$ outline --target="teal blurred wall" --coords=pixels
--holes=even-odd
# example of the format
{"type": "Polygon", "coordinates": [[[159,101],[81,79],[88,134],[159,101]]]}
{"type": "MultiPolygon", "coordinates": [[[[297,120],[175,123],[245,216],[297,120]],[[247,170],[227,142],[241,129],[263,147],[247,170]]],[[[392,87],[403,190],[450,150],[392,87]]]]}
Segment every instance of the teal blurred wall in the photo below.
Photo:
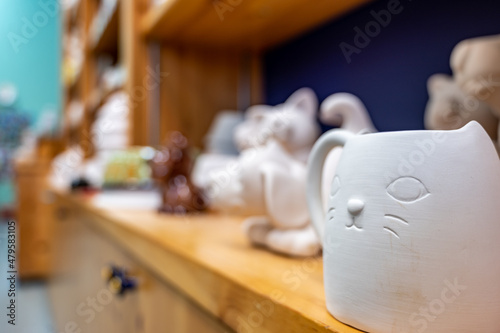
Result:
{"type": "MultiPolygon", "coordinates": [[[[42,110],[51,109],[61,113],[60,65],[61,61],[61,20],[56,0],[0,0],[0,84],[8,82],[14,84],[18,91],[18,99],[14,107],[30,115],[32,124],[35,124],[42,110]]],[[[0,183],[0,206],[13,201],[13,193],[11,183],[0,183]]]]}

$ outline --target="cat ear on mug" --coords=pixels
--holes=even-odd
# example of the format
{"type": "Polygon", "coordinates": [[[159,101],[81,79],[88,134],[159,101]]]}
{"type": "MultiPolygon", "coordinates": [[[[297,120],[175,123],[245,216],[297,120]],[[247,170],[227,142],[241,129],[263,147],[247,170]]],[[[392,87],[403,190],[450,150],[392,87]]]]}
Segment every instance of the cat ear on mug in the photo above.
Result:
{"type": "Polygon", "coordinates": [[[286,100],[285,105],[291,108],[300,110],[312,117],[315,117],[318,107],[318,101],[317,97],[315,93],[312,89],[306,87],[297,90],[286,100]]]}
{"type": "Polygon", "coordinates": [[[308,211],[306,201],[304,196],[305,190],[304,185],[290,174],[289,170],[286,170],[282,167],[269,163],[264,163],[260,168],[264,200],[268,214],[275,223],[282,228],[298,228],[306,225],[308,221],[308,211]]]}
{"type": "Polygon", "coordinates": [[[473,120],[464,125],[462,128],[461,127],[458,131],[470,133],[474,133],[474,135],[487,137],[489,140],[489,137],[484,129],[477,121],[473,120]]]}
{"type": "Polygon", "coordinates": [[[473,140],[467,141],[472,144],[473,143],[477,146],[473,148],[479,148],[492,150],[490,152],[498,157],[497,149],[494,143],[491,138],[483,127],[476,121],[472,120],[461,128],[455,131],[462,135],[464,133],[473,140]]]}

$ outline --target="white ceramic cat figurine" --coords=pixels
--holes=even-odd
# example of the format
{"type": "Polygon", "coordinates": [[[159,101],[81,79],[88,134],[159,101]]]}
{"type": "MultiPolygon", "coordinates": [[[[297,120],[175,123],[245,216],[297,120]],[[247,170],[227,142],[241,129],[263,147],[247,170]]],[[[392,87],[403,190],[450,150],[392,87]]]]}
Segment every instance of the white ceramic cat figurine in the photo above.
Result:
{"type": "MultiPolygon", "coordinates": [[[[310,256],[319,252],[320,244],[310,224],[302,190],[305,185],[305,167],[286,152],[277,139],[269,135],[263,144],[257,145],[257,149],[243,150],[237,168],[231,167],[222,170],[214,178],[213,184],[212,206],[220,209],[250,216],[243,225],[244,231],[252,243],[264,246],[278,252],[295,256],[310,256]],[[232,169],[238,170],[236,174],[229,174],[232,169]],[[227,186],[221,186],[225,182],[227,186]]],[[[321,118],[333,125],[341,125],[352,131],[358,132],[367,128],[373,131],[373,125],[362,102],[355,96],[345,93],[340,93],[331,96],[324,101],[321,107],[321,118]]],[[[310,110],[306,113],[293,111],[288,123],[288,130],[296,131],[294,127],[301,126],[300,119],[305,115],[310,119],[304,124],[310,124],[315,118],[310,115],[315,108],[311,102],[311,93],[304,90],[285,103],[292,110],[310,110]],[[302,104],[310,106],[296,107],[302,104]]],[[[258,129],[261,125],[260,133],[266,133],[265,128],[273,128],[269,124],[273,121],[280,120],[278,111],[269,106],[256,106],[251,113],[253,118],[256,114],[264,113],[262,122],[248,122],[237,132],[241,138],[250,138],[252,133],[259,133],[258,129]]],[[[330,159],[326,164],[324,179],[327,180],[324,186],[326,192],[332,179],[341,148],[331,153],[330,159]]],[[[324,198],[328,197],[327,191],[324,198]]],[[[281,137],[278,131],[277,137],[281,137]]]]}
{"type": "Polygon", "coordinates": [[[317,254],[321,247],[318,239],[310,224],[305,194],[306,168],[304,164],[296,160],[276,140],[269,140],[266,145],[244,150],[238,159],[237,163],[212,175],[213,181],[208,194],[212,199],[211,206],[216,209],[231,213],[248,216],[243,225],[243,230],[253,244],[260,245],[280,253],[295,256],[311,256],[317,254]]]}
{"type": "Polygon", "coordinates": [[[301,88],[295,92],[282,104],[273,107],[265,105],[258,105],[250,107],[246,113],[246,120],[236,128],[235,135],[235,142],[241,151],[253,147],[264,145],[271,139],[277,140],[295,158],[305,163],[312,147],[314,143],[320,134],[320,130],[316,120],[316,114],[318,106],[317,98],[314,92],[308,88],[301,88]]]}
{"type": "Polygon", "coordinates": [[[348,93],[335,93],[326,98],[322,103],[320,109],[320,118],[323,123],[334,126],[337,126],[354,133],[357,133],[363,130],[370,132],[376,132],[375,126],[373,124],[366,108],[362,101],[355,95],[348,93]]]}
{"type": "Polygon", "coordinates": [[[425,125],[427,129],[438,130],[448,130],[457,129],[462,127],[472,120],[475,120],[482,125],[493,140],[497,139],[498,120],[494,115],[492,109],[485,103],[472,96],[468,95],[461,90],[451,76],[443,74],[435,74],[430,77],[427,84],[429,99],[425,113],[425,125]]]}
{"type": "MultiPolygon", "coordinates": [[[[331,95],[324,100],[320,107],[320,120],[327,125],[336,126],[356,134],[363,132],[377,132],[372,122],[368,112],[362,101],[355,95],[348,93],[337,93],[331,95]]],[[[342,151],[342,147],[337,147],[330,152],[327,156],[323,170],[322,196],[325,210],[328,202],[328,196],[330,189],[330,185],[335,174],[335,170],[339,160],[342,151]]]]}
{"type": "Polygon", "coordinates": [[[307,197],[312,220],[323,242],[325,288],[327,308],[338,320],[364,331],[376,333],[403,332],[497,333],[500,328],[500,241],[500,209],[498,205],[500,194],[500,162],[492,142],[483,128],[474,120],[461,129],[450,131],[416,131],[377,133],[357,136],[342,130],[333,130],[323,135],[313,147],[308,166],[307,197]],[[330,190],[328,214],[324,213],[321,202],[321,171],[328,152],[336,146],[345,146],[330,190]]]}

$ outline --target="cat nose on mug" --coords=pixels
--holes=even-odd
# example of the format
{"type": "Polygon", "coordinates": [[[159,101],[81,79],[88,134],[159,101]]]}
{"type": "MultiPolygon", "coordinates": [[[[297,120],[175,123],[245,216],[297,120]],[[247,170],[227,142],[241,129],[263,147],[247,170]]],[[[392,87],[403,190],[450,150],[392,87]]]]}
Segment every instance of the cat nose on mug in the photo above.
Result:
{"type": "Polygon", "coordinates": [[[352,215],[355,216],[359,215],[363,210],[365,205],[364,201],[354,198],[352,198],[348,200],[347,207],[348,212],[352,215]]]}

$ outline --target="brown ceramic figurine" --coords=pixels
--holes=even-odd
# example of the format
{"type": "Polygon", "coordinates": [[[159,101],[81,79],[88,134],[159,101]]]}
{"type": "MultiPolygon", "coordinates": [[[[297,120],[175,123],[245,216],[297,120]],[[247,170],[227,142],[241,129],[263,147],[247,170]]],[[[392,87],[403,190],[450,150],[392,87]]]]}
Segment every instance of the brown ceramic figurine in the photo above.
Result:
{"type": "Polygon", "coordinates": [[[162,205],[159,209],[160,212],[173,213],[184,213],[204,210],[206,206],[205,200],[203,199],[201,191],[191,182],[190,175],[192,167],[192,161],[189,155],[189,148],[188,141],[180,132],[172,132],[166,141],[164,146],[160,147],[151,161],[152,177],[159,183],[162,194],[162,205]]]}

